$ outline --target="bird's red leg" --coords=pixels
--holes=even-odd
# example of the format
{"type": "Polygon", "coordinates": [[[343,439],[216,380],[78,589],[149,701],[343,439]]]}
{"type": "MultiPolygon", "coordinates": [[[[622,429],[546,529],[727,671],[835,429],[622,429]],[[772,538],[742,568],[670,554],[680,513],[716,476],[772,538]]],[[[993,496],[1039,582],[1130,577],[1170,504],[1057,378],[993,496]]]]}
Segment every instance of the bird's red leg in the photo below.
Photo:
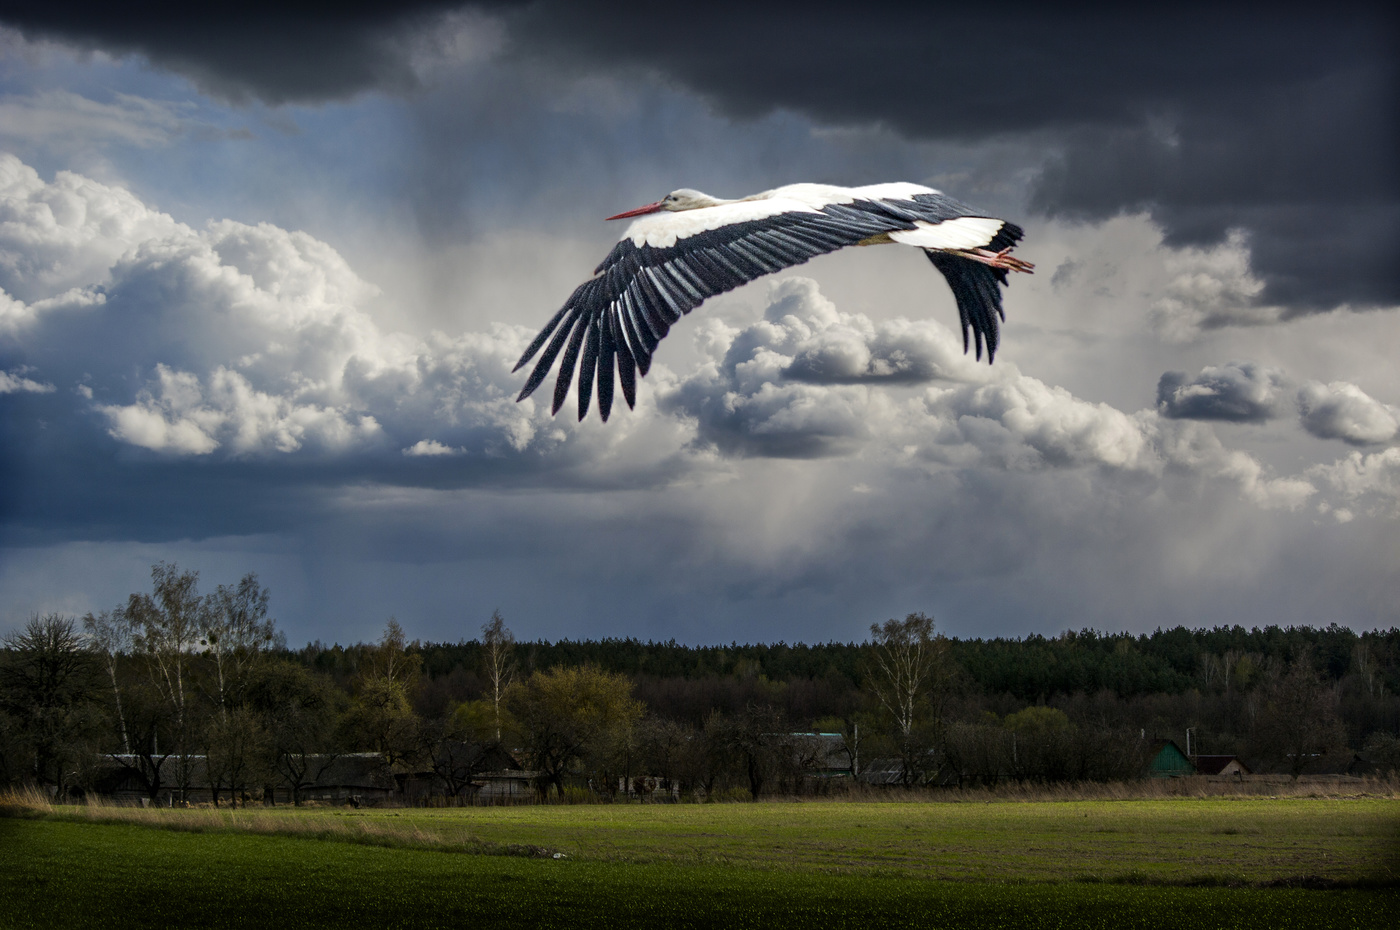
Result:
{"type": "Polygon", "coordinates": [[[1011,246],[998,252],[980,248],[964,250],[948,250],[955,253],[998,269],[1028,273],[1032,273],[1035,265],[1010,255],[1011,246]]]}

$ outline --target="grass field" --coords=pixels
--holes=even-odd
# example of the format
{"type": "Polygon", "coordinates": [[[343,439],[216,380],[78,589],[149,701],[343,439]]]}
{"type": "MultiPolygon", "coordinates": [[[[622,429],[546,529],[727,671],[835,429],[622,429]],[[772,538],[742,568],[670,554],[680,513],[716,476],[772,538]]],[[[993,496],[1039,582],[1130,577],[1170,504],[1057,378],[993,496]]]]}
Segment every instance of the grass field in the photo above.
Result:
{"type": "Polygon", "coordinates": [[[129,808],[58,808],[0,820],[0,927],[204,926],[741,927],[869,926],[871,920],[893,927],[1389,927],[1400,906],[1396,880],[1400,803],[1363,798],[954,804],[798,803],[481,808],[450,810],[145,810],[129,808]]]}

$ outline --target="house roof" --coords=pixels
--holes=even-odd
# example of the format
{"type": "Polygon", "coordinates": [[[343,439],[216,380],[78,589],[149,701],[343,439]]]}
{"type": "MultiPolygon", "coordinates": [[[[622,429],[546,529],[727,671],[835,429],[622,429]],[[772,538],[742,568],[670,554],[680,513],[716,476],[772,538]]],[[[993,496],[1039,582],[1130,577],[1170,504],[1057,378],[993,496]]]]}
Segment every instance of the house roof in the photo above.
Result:
{"type": "Polygon", "coordinates": [[[898,785],[903,783],[904,764],[900,757],[888,757],[870,760],[862,766],[859,778],[862,782],[875,785],[898,785]]]}
{"type": "Polygon", "coordinates": [[[316,787],[350,787],[385,788],[394,786],[394,778],[381,753],[350,753],[334,757],[323,769],[320,764],[322,756],[312,768],[312,772],[318,775],[314,783],[316,787]]]}
{"type": "Polygon", "coordinates": [[[1219,774],[1232,762],[1236,762],[1246,774],[1251,773],[1252,769],[1234,754],[1213,754],[1211,755],[1197,755],[1192,760],[1201,774],[1214,775],[1219,774]]]}
{"type": "Polygon", "coordinates": [[[1154,739],[1152,743],[1152,754],[1147,768],[1150,775],[1161,777],[1191,774],[1196,770],[1191,761],[1172,739],[1154,739]]]}

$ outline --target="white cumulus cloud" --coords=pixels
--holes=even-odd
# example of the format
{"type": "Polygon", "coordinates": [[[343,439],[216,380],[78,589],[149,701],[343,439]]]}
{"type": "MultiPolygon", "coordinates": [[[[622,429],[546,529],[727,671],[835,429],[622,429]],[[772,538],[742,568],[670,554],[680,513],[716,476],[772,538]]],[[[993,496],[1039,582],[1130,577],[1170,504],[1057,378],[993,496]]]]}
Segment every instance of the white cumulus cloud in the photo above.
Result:
{"type": "MultiPolygon", "coordinates": [[[[614,486],[701,480],[739,459],[839,458],[927,470],[1105,471],[1161,483],[1170,475],[1227,485],[1260,507],[1295,509],[1333,481],[1320,473],[1281,477],[1251,452],[1224,447],[1205,419],[1268,419],[1286,379],[1276,370],[1238,362],[1179,378],[1159,408],[1127,411],[1025,373],[1008,359],[990,367],[964,353],[960,336],[937,319],[842,312],[809,278],[790,277],[771,284],[761,318],[742,326],[699,314],[686,321],[701,357],[684,372],[658,363],[644,382],[636,411],[621,411],[607,424],[551,418],[543,404],[514,402],[521,379],[510,370],[533,332],[524,326],[495,324],[485,331],[412,335],[383,326],[370,311],[383,297],[330,246],[307,233],[222,220],[197,230],[151,210],[126,191],[63,172],[46,184],[27,165],[0,158],[0,319],[46,380],[82,385],[74,395],[99,414],[112,440],[169,455],[280,459],[295,456],[363,457],[412,472],[409,460],[526,462],[614,486]]],[[[1379,435],[1379,428],[1352,408],[1349,421],[1347,436],[1379,435]]],[[[1327,397],[1352,396],[1333,384],[1327,397]]]]}
{"type": "Polygon", "coordinates": [[[1367,454],[1358,451],[1341,460],[1330,464],[1313,466],[1309,471],[1309,475],[1330,486],[1345,500],[1360,506],[1370,502],[1377,513],[1400,516],[1400,447],[1392,447],[1378,452],[1367,454]]]}
{"type": "Polygon", "coordinates": [[[1390,442],[1400,434],[1400,410],[1375,400],[1354,384],[1337,381],[1326,384],[1310,382],[1302,386],[1297,393],[1297,404],[1302,425],[1312,435],[1326,439],[1339,439],[1357,446],[1390,442]]]}
{"type": "Polygon", "coordinates": [[[403,455],[416,457],[427,456],[440,456],[456,454],[460,451],[435,440],[424,439],[401,451],[403,455]]]}
{"type": "Polygon", "coordinates": [[[138,245],[191,232],[168,215],[149,209],[126,189],[102,184],[75,173],[60,170],[52,182],[44,182],[36,171],[11,154],[0,152],[0,287],[12,298],[28,303],[51,300],[67,292],[103,284],[116,260],[138,245]]]}

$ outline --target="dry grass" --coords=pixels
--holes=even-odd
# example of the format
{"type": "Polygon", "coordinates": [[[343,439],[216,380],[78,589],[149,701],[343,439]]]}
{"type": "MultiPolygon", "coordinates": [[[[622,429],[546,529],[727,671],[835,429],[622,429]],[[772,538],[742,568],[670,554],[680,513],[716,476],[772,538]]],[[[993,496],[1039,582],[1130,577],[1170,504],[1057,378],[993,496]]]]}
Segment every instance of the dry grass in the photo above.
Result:
{"type": "Polygon", "coordinates": [[[20,788],[13,788],[0,792],[0,816],[15,817],[29,817],[42,816],[53,812],[54,806],[48,794],[37,787],[27,786],[20,788]]]}
{"type": "Polygon", "coordinates": [[[1241,781],[1232,778],[1204,776],[1148,779],[1111,783],[1085,782],[1043,784],[1027,783],[1005,783],[991,787],[954,788],[933,790],[921,789],[882,788],[853,784],[846,792],[836,792],[824,798],[790,798],[786,800],[813,800],[930,803],[1045,802],[1156,800],[1179,798],[1357,798],[1400,799],[1400,777],[1304,776],[1295,781],[1286,775],[1254,775],[1241,781]]]}
{"type": "Polygon", "coordinates": [[[388,812],[372,819],[336,809],[280,808],[233,809],[202,806],[187,808],[144,807],[138,804],[95,801],[72,805],[54,805],[44,792],[29,788],[0,791],[0,816],[49,818],[75,822],[120,823],[173,831],[197,833],[231,832],[257,835],[284,836],[396,848],[431,849],[472,854],[562,858],[554,850],[530,844],[491,842],[475,835],[463,825],[439,822],[425,824],[388,812]]]}
{"type": "MultiPolygon", "coordinates": [[[[771,797],[765,801],[796,803],[877,803],[944,804],[1010,802],[1024,803],[1234,798],[1265,798],[1400,799],[1400,777],[1304,776],[1295,781],[1286,775],[1252,775],[1243,780],[1207,776],[1137,780],[1125,782],[1025,783],[1005,783],[990,787],[911,789],[842,783],[838,789],[819,796],[771,797]]],[[[226,829],[231,826],[259,822],[259,811],[270,825],[285,823],[288,807],[231,810],[203,804],[181,809],[148,808],[133,802],[90,800],[82,805],[55,805],[47,793],[33,786],[0,790],[0,816],[32,816],[83,809],[89,819],[168,824],[173,820],[209,825],[192,829],[226,829]]],[[[550,807],[601,803],[595,795],[572,789],[563,801],[551,800],[550,807]]],[[[747,791],[726,795],[719,803],[749,803],[747,791]]],[[[337,810],[315,802],[307,802],[300,810],[337,810]]],[[[392,809],[401,806],[389,802],[375,807],[392,809]]],[[[251,832],[264,832],[253,826],[251,832]]]]}

